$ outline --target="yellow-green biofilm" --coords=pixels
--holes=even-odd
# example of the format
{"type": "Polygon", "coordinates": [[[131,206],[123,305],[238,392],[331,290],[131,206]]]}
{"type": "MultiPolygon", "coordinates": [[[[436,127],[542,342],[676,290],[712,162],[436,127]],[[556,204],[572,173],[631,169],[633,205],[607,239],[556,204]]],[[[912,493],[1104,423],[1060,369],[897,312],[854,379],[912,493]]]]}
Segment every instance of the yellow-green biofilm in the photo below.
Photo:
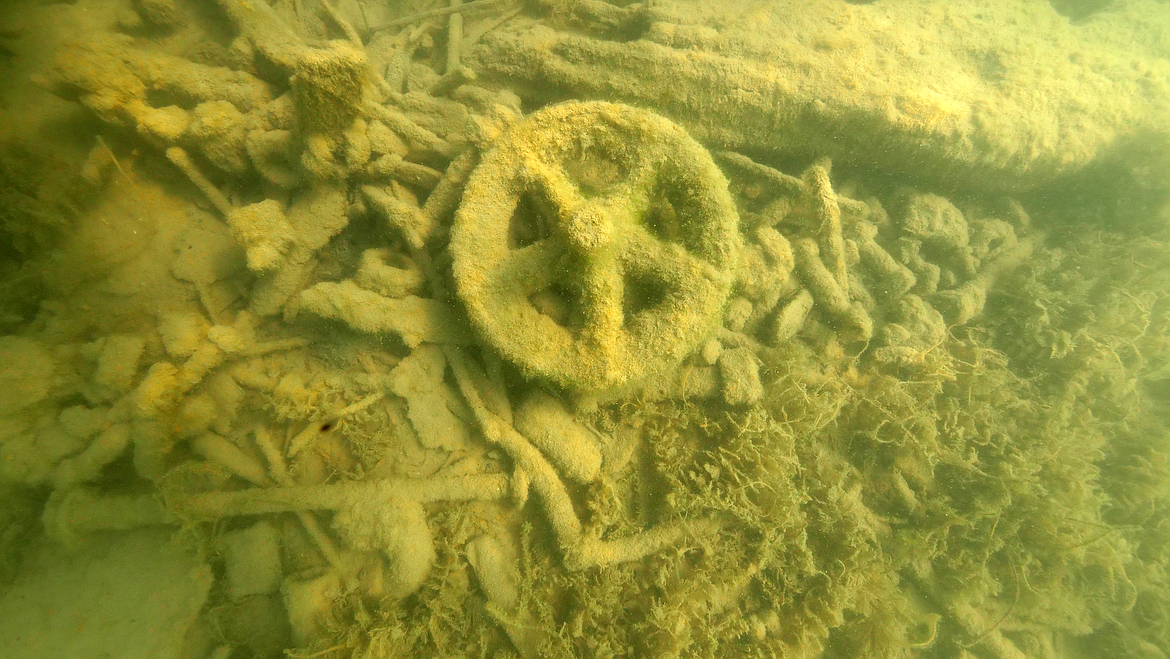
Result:
{"type": "Polygon", "coordinates": [[[570,390],[594,393],[627,388],[678,363],[714,326],[729,291],[738,257],[738,218],[724,178],[705,151],[676,126],[652,114],[624,106],[599,103],[570,103],[541,110],[511,128],[485,155],[469,181],[452,232],[450,246],[456,290],[485,341],[529,375],[570,390]]]}
{"type": "MultiPolygon", "coordinates": [[[[186,20],[191,3],[137,0],[121,34],[101,32],[62,47],[38,82],[97,118],[80,176],[56,178],[38,151],[0,150],[0,308],[0,615],[9,583],[21,583],[24,543],[58,543],[89,559],[113,537],[132,544],[177,527],[190,561],[201,565],[174,659],[464,657],[1069,659],[1170,654],[1170,434],[1170,249],[1161,218],[1120,230],[1059,187],[1008,198],[1005,188],[1042,185],[1084,160],[1036,124],[1011,131],[991,104],[968,115],[943,102],[829,84],[847,45],[898,68],[882,43],[792,40],[798,67],[709,3],[453,2],[402,18],[399,4],[220,0],[186,20]],[[963,194],[938,185],[921,169],[968,173],[963,194]],[[1037,139],[1032,156],[1003,150],[1013,134],[1037,139]],[[827,86],[808,99],[797,82],[820,76],[827,86]]],[[[854,32],[858,21],[938,25],[912,4],[856,3],[833,15],[854,32]]],[[[826,8],[772,0],[744,13],[761,33],[809,22],[826,8]]],[[[1002,99],[1056,112],[1030,91],[1002,99]]],[[[1131,215],[1159,205],[1117,193],[1131,215]]],[[[940,8],[958,25],[969,6],[940,8]]]]}

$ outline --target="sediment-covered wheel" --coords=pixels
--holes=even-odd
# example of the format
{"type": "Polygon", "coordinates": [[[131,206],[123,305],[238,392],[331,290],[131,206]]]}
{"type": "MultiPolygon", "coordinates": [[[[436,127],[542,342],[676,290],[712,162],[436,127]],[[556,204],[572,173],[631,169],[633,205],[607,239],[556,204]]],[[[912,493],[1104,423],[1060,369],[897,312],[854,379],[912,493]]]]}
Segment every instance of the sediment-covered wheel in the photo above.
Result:
{"type": "Polygon", "coordinates": [[[526,373],[580,393],[623,389],[678,363],[715,327],[733,281],[739,244],[738,217],[725,180],[706,150],[676,125],[655,114],[627,106],[596,102],[573,102],[541,109],[510,129],[483,158],[471,176],[455,219],[450,245],[456,290],[483,338],[526,373]]]}

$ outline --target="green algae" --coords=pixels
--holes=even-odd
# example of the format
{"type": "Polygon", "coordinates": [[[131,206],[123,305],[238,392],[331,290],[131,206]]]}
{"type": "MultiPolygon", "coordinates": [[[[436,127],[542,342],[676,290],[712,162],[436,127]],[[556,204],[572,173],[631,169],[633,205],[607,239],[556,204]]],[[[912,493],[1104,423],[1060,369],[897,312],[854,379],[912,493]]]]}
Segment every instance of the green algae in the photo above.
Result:
{"type": "MultiPolygon", "coordinates": [[[[1017,270],[975,326],[954,329],[943,343],[923,353],[915,372],[866,362],[866,355],[830,359],[800,344],[773,354],[762,370],[767,393],[761,404],[738,410],[707,402],[629,400],[599,409],[590,421],[607,435],[641,437],[633,458],[580,497],[588,526],[616,536],[669,521],[713,517],[722,521],[719,533],[637,563],[581,572],[565,572],[540,524],[525,532],[522,576],[525,608],[543,639],[540,656],[653,657],[952,657],[975,649],[982,656],[1060,657],[1072,646],[1099,656],[1156,656],[1167,647],[1166,507],[1170,476],[1164,452],[1165,368],[1160,355],[1168,246],[1148,238],[1091,236],[1055,248],[1017,270]]],[[[421,592],[396,605],[393,623],[357,613],[371,638],[399,635],[398,651],[464,656],[508,656],[508,646],[487,606],[473,616],[461,603],[478,598],[464,571],[439,569],[421,592]]],[[[366,641],[361,651],[334,649],[335,656],[394,656],[366,641]]],[[[454,533],[444,552],[454,557],[465,534],[454,533]]]]}
{"type": "MultiPolygon", "coordinates": [[[[335,602],[322,636],[288,656],[367,659],[407,656],[478,657],[1035,657],[1161,657],[1170,651],[1170,461],[1167,457],[1170,369],[1170,257],[1157,185],[1140,198],[1126,197],[1142,167],[1133,165],[1124,180],[1088,171],[1095,203],[1052,201],[1069,190],[1058,186],[1022,199],[1035,220],[984,211],[1020,206],[1005,198],[966,200],[906,189],[901,174],[832,182],[855,198],[844,237],[898,253],[911,199],[925,199],[960,219],[948,249],[967,250],[968,231],[1009,227],[1032,251],[982,282],[979,296],[902,344],[889,339],[891,324],[909,326],[940,300],[909,277],[886,292],[879,277],[858,278],[875,293],[867,303],[878,332],[846,332],[813,301],[782,337],[751,311],[769,295],[788,295],[790,262],[774,290],[740,281],[741,327],[718,338],[752,354],[763,396],[721,400],[716,359],[687,358],[683,376],[717,383],[703,395],[630,395],[615,402],[580,400],[578,420],[598,431],[604,474],[588,485],[565,485],[586,538],[616,540],[666,526],[715,521],[715,532],[689,536],[640,560],[581,570],[568,569],[540,497],[514,491],[507,502],[427,504],[437,558],[420,589],[400,599],[385,598],[367,574],[335,602]],[[510,611],[493,602],[469,565],[469,542],[486,535],[517,546],[518,605],[510,611]],[[529,646],[508,634],[524,629],[529,646]]],[[[251,450],[248,435],[261,425],[306,450],[293,464],[294,477],[331,483],[426,473],[473,463],[492,473],[517,471],[515,462],[476,434],[474,414],[458,401],[456,376],[438,376],[430,393],[453,400],[443,418],[472,440],[441,454],[421,445],[406,401],[384,393],[384,377],[411,353],[397,338],[359,336],[344,326],[304,323],[294,331],[314,344],[289,356],[241,360],[196,386],[190,399],[221,413],[229,440],[251,450]]],[[[173,503],[193,493],[242,487],[237,474],[190,449],[200,407],[194,403],[163,419],[177,427],[159,481],[137,478],[126,460],[101,475],[101,488],[155,488],[173,503]]],[[[52,246],[69,211],[64,201],[45,200],[30,181],[52,177],[0,161],[1,228],[13,260],[52,246]]],[[[839,227],[810,224],[804,196],[779,192],[731,167],[728,175],[751,246],[766,228],[780,238],[832,233],[834,266],[852,265],[839,227]]],[[[324,246],[314,281],[343,277],[359,268],[356,245],[370,246],[409,260],[402,240],[385,236],[384,218],[367,217],[356,192],[345,211],[359,217],[324,246]]],[[[249,636],[248,613],[281,611],[277,597],[232,603],[220,583],[204,613],[242,656],[273,656],[291,642],[249,636]]],[[[325,132],[338,133],[353,122],[364,84],[355,55],[331,92],[291,84],[325,132]]],[[[41,493],[0,484],[0,586],[35,524],[41,493]]],[[[438,101],[395,93],[405,123],[424,136],[441,133],[462,148],[469,140],[438,117],[438,101]]],[[[823,197],[837,203],[827,163],[797,155],[824,141],[772,136],[785,161],[810,166],[823,197]]],[[[488,381],[516,400],[533,385],[484,346],[474,351],[488,381]]],[[[287,514],[282,520],[290,573],[323,568],[308,538],[287,514]]],[[[87,327],[52,346],[71,369],[91,373],[72,345],[94,340],[87,327]]],[[[658,26],[653,39],[676,46],[692,36],[703,49],[717,47],[716,35],[658,26]]],[[[436,212],[433,264],[448,283],[447,214],[436,212]]],[[[415,179],[384,186],[410,211],[430,190],[415,179]]],[[[415,147],[418,164],[433,188],[448,153],[415,147]]],[[[149,359],[169,365],[168,358],[152,319],[142,325],[149,359]]],[[[215,280],[183,290],[183,304],[212,306],[215,280]]],[[[578,29],[604,3],[577,3],[576,13],[551,13],[578,29]]],[[[242,521],[205,526],[187,522],[185,533],[212,540],[242,521]]],[[[297,320],[291,308],[258,329],[277,337],[297,320]]],[[[631,38],[652,28],[632,20],[602,34],[631,38]]],[[[224,285],[240,306],[252,281],[240,275],[224,285]]],[[[944,266],[956,298],[970,265],[944,266]]],[[[995,164],[967,153],[960,170],[983,172],[995,164]]],[[[25,290],[14,328],[38,311],[25,290]]],[[[44,312],[29,334],[67,324],[44,312]]],[[[339,160],[326,162],[358,179],[371,171],[339,160]]],[[[759,166],[776,187],[802,180],[759,166]]],[[[585,47],[588,57],[602,57],[624,44],[585,47]]],[[[475,88],[460,98],[490,98],[497,90],[475,88]]],[[[242,180],[243,197],[260,195],[256,181],[242,180]]],[[[205,546],[209,561],[221,570],[223,558],[205,546]]],[[[995,169],[993,189],[1013,175],[995,169]]],[[[36,421],[52,427],[56,409],[36,421]]],[[[896,171],[919,166],[905,157],[896,171]]],[[[931,124],[932,139],[949,135],[931,124]]]]}

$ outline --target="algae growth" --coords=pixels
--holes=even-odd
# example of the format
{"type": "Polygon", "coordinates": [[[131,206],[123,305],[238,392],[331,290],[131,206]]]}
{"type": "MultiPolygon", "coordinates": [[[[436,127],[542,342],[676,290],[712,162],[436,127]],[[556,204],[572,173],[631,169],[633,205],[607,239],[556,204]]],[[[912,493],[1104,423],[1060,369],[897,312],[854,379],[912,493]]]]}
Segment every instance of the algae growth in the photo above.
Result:
{"type": "Polygon", "coordinates": [[[182,659],[458,657],[952,657],[1064,659],[1165,656],[1170,650],[1170,216],[1169,5],[1151,0],[1028,2],[658,1],[77,0],[66,4],[22,0],[0,10],[0,113],[0,635],[8,656],[182,659]]]}

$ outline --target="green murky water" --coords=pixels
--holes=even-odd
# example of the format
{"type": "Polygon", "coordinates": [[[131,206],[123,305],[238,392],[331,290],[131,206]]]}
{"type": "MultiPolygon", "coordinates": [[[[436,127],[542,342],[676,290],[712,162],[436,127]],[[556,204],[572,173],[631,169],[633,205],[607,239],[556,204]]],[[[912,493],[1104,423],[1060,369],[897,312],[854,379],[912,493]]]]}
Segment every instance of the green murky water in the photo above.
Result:
{"type": "Polygon", "coordinates": [[[612,2],[601,0],[13,0],[0,9],[0,637],[6,658],[180,659],[462,657],[1161,658],[1170,650],[1170,132],[1170,4],[1153,0],[612,2]]]}

